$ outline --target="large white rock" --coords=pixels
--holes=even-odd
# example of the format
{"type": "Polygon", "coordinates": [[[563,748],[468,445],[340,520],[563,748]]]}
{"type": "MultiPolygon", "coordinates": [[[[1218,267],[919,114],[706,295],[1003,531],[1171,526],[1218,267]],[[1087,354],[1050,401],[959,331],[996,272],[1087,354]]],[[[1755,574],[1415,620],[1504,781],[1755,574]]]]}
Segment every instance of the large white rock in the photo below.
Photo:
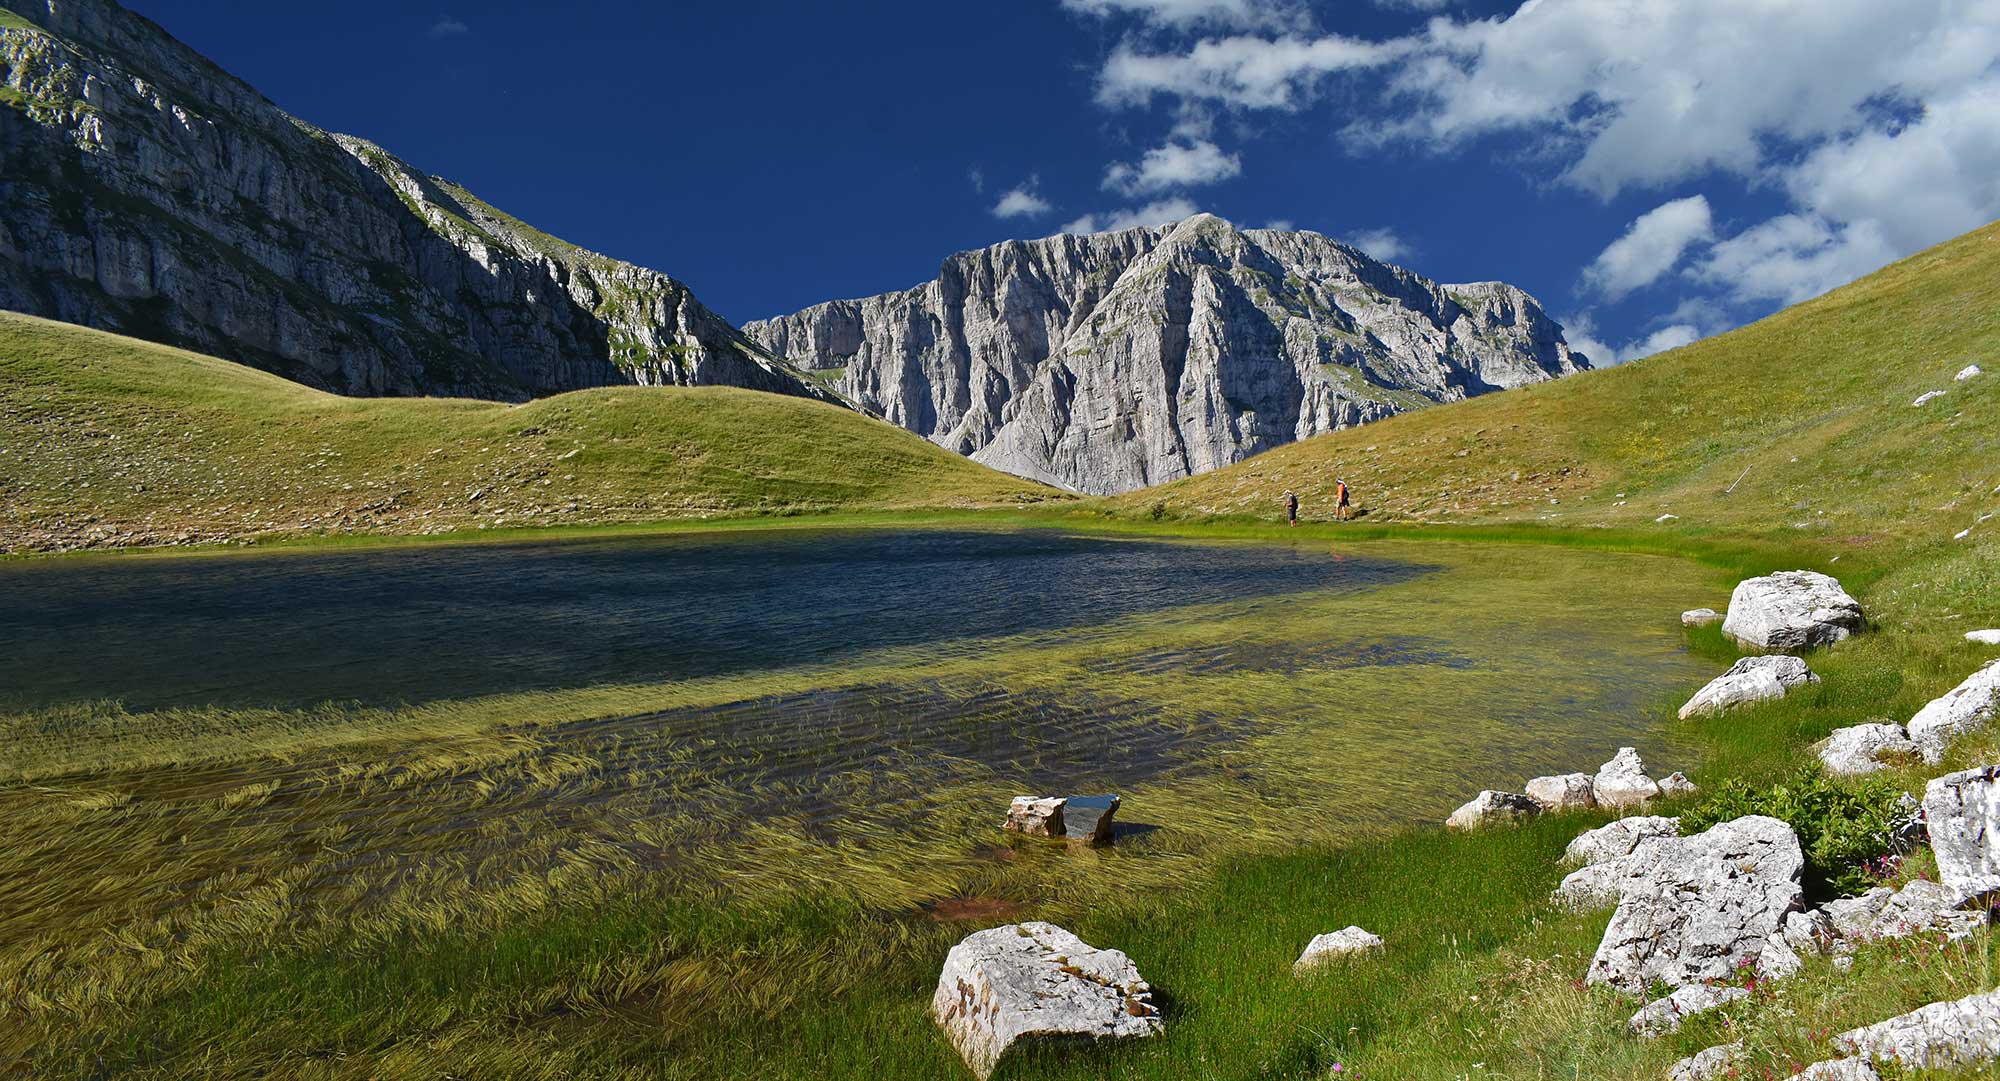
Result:
{"type": "Polygon", "coordinates": [[[1531,817],[1541,814],[1542,806],[1527,795],[1483,789],[1475,798],[1455,810],[1445,823],[1448,829],[1471,830],[1492,824],[1510,822],[1520,818],[1531,817]]]}
{"type": "Polygon", "coordinates": [[[2000,890],[2000,765],[1990,765],[1946,775],[1929,781],[1923,802],[1925,818],[1942,885],[1964,897],[1982,896],[2000,890]]]}
{"type": "Polygon", "coordinates": [[[1524,793],[1545,811],[1556,812],[1594,808],[1596,804],[1592,775],[1585,773],[1573,773],[1562,775],[1538,777],[1528,781],[1524,793]]]}
{"type": "Polygon", "coordinates": [[[1867,723],[1837,729],[1826,739],[1815,745],[1814,749],[1829,775],[1860,775],[1875,772],[1885,767],[1885,760],[1915,759],[1919,749],[1902,726],[1882,723],[1867,723]]]}
{"type": "Polygon", "coordinates": [[[1312,939],[1294,965],[1294,975],[1301,975],[1333,959],[1381,949],[1384,944],[1381,938],[1357,926],[1350,926],[1338,931],[1321,934],[1312,939]]]}
{"type": "Polygon", "coordinates": [[[1679,836],[1679,817],[1651,816],[1632,816],[1580,833],[1565,849],[1565,862],[1576,865],[1591,865],[1619,859],[1631,854],[1645,841],[1653,838],[1679,836]]]}
{"type": "Polygon", "coordinates": [[[988,1078],[1009,1045],[1025,1036],[1083,1036],[1103,1038],[1158,1035],[1164,1027],[1151,1000],[1151,990],[1124,952],[1093,948],[1065,929],[1043,922],[1027,922],[980,931],[967,937],[948,952],[934,995],[931,1014],[977,1077],[988,1078]]]}
{"type": "Polygon", "coordinates": [[[1641,847],[1620,888],[1621,897],[1586,976],[1588,982],[1608,985],[1630,994],[1642,994],[1656,982],[1675,988],[1732,978],[1740,967],[1757,963],[1769,942],[1780,935],[1786,916],[1800,907],[1803,854],[1794,831],[1783,821],[1763,816],[1745,816],[1691,837],[1657,839],[1641,847]]]}
{"type": "Polygon", "coordinates": [[[1792,689],[1820,681],[1802,659],[1788,655],[1748,656],[1739,660],[1726,672],[1703,687],[1679,710],[1679,718],[1686,719],[1696,715],[1720,712],[1737,705],[1782,698],[1792,689]]]}
{"type": "Polygon", "coordinates": [[[2000,629],[1982,629],[1968,632],[1964,636],[1965,640],[1978,644],[1991,645],[2000,645],[2000,629]]]}
{"type": "Polygon", "coordinates": [[[1833,1042],[1851,1054],[1881,1062],[1895,1062],[1911,1068],[1932,1069],[1982,1064],[2000,1058],[2000,991],[1991,991],[1956,1000],[1934,1003],[1885,1021],[1839,1034],[1833,1042]]]}
{"type": "Polygon", "coordinates": [[[1621,747],[1613,758],[1602,765],[1593,780],[1594,795],[1600,806],[1625,807],[1643,803],[1659,795],[1659,785],[1647,775],[1645,764],[1634,747],[1621,747]]]}
{"type": "Polygon", "coordinates": [[[1731,637],[1759,648],[1788,650],[1829,646],[1865,629],[1865,620],[1860,606],[1835,579],[1822,573],[1801,570],[1780,572],[1739,582],[1733,593],[1722,631],[1731,637]]]}
{"type": "Polygon", "coordinates": [[[1631,1034],[1645,1038],[1656,1038],[1678,1031],[1685,1018],[1749,997],[1749,990],[1739,986],[1699,984],[1683,987],[1644,1006],[1629,1019],[1627,1027],[1631,1034]]]}
{"type": "Polygon", "coordinates": [[[1551,903],[1576,910],[1587,910],[1615,906],[1621,898],[1623,889],[1639,865],[1656,857],[1646,846],[1656,838],[1677,836],[1679,819],[1654,816],[1638,816],[1621,820],[1584,833],[1570,843],[1565,854],[1565,862],[1584,864],[1581,868],[1567,875],[1552,894],[1551,903]]]}
{"type": "Polygon", "coordinates": [[[1733,1043],[1711,1047],[1681,1060],[1670,1070],[1669,1081],[1710,1081],[1727,1075],[1738,1066],[1744,1056],[1744,1046],[1741,1040],[1733,1043]]]}
{"type": "Polygon", "coordinates": [[[1940,762],[1951,741],[1960,735],[1982,728],[1993,720],[2000,707],[2000,658],[1987,663],[1952,690],[1925,705],[1906,726],[1910,737],[1917,745],[1926,762],[1933,764],[1940,762]]]}

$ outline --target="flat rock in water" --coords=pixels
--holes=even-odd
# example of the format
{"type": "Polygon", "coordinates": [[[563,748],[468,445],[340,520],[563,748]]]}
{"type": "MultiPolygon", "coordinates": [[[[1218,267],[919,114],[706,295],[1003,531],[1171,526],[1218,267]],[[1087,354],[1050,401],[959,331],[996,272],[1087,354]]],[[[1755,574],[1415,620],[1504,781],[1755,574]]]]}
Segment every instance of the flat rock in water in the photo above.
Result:
{"type": "Polygon", "coordinates": [[[1545,811],[1554,812],[1595,808],[1596,802],[1592,775],[1585,773],[1568,774],[1533,778],[1525,785],[1525,794],[1545,811]]]}
{"type": "Polygon", "coordinates": [[[1683,612],[1681,618],[1682,625],[1689,627],[1698,627],[1720,622],[1723,618],[1721,614],[1712,609],[1706,608],[1699,608],[1683,612]]]}
{"type": "Polygon", "coordinates": [[[1775,655],[1746,657],[1739,660],[1726,672],[1703,687],[1679,710],[1679,718],[1684,719],[1701,714],[1716,713],[1738,705],[1783,698],[1791,689],[1820,681],[1802,660],[1793,656],[1775,655]]]}
{"type": "Polygon", "coordinates": [[[1934,765],[1941,761],[1951,741],[1960,735],[1980,729],[1992,722],[2000,706],[2000,658],[1987,663],[1952,690],[1927,704],[1905,726],[1926,762],[1934,765]]]}
{"type": "Polygon", "coordinates": [[[1004,829],[1032,836],[1059,837],[1064,836],[1064,799],[1059,797],[1014,796],[1011,801],[1004,829]]]}
{"type": "Polygon", "coordinates": [[[1036,1036],[1080,1036],[1102,1038],[1155,1035],[1164,1030],[1149,989],[1130,959],[1120,951],[1093,948],[1063,928],[1043,922],[1026,922],[973,933],[948,951],[930,1011],[969,1067],[982,1081],[992,1073],[1002,1054],[1018,1038],[1036,1036]]]}
{"type": "Polygon", "coordinates": [[[2000,629],[1983,629],[1967,632],[1964,636],[1965,640],[1978,644],[1991,645],[2000,645],[2000,629]]]}
{"type": "Polygon", "coordinates": [[[1709,1081],[1726,1076],[1739,1065],[1744,1056],[1744,1044],[1740,1041],[1732,1043],[1711,1047],[1681,1060],[1670,1070],[1669,1081],[1709,1081]]]}
{"type": "Polygon", "coordinates": [[[1835,1045],[1856,1056],[1880,1062],[1895,1062],[1911,1068],[1930,1069],[1976,1065],[2000,1058],[2000,991],[1991,991],[1956,1000],[1934,1003],[1883,1022],[1845,1032],[1834,1038],[1835,1045]]]}
{"type": "Polygon", "coordinates": [[[1668,1035],[1679,1030],[1685,1018],[1749,997],[1749,990],[1739,986],[1701,984],[1683,987],[1642,1007],[1628,1021],[1628,1031],[1637,1036],[1651,1038],[1668,1035]]]}
{"type": "Polygon", "coordinates": [[[1781,572],[1740,582],[1734,590],[1722,630],[1728,636],[1757,647],[1780,650],[1799,650],[1831,645],[1865,629],[1865,619],[1859,605],[1834,578],[1821,573],[1801,570],[1781,572]]]}
{"type": "Polygon", "coordinates": [[[1653,838],[1679,836],[1679,817],[1653,816],[1631,816],[1579,834],[1565,849],[1565,862],[1574,865],[1594,865],[1631,855],[1642,842],[1653,838]]]}
{"type": "Polygon", "coordinates": [[[1797,836],[1785,822],[1764,816],[1746,816],[1714,827],[1696,836],[1658,839],[1643,846],[1622,883],[1620,900],[1587,973],[1587,982],[1609,985],[1629,994],[1642,994],[1655,983],[1677,988],[1734,978],[1739,968],[1758,963],[1768,943],[1779,936],[1786,916],[1800,907],[1803,855],[1797,836]]]}
{"type": "Polygon", "coordinates": [[[1384,944],[1381,938],[1357,926],[1350,926],[1339,931],[1319,935],[1313,938],[1294,965],[1294,975],[1301,975],[1333,959],[1381,949],[1384,944]]]}
{"type": "Polygon", "coordinates": [[[2000,765],[1990,765],[1943,776],[1929,781],[1923,801],[1924,816],[1942,885],[1962,897],[1981,897],[2000,890],[2000,765]]]}
{"type": "Polygon", "coordinates": [[[1455,810],[1445,823],[1447,828],[1458,830],[1471,830],[1494,824],[1508,822],[1541,814],[1541,805],[1526,795],[1492,790],[1482,790],[1475,798],[1455,810]]]}
{"type": "Polygon", "coordinates": [[[1645,764],[1634,747],[1623,747],[1598,770],[1593,780],[1593,789],[1596,800],[1601,805],[1613,807],[1625,807],[1643,803],[1659,795],[1659,785],[1647,775],[1645,764]]]}
{"type": "Polygon", "coordinates": [[[1078,843],[1103,844],[1111,841],[1115,814],[1120,804],[1120,797],[1113,795],[1050,797],[1016,796],[1011,801],[1004,829],[1029,835],[1065,839],[1078,843]]]}
{"type": "Polygon", "coordinates": [[[1918,748],[1901,724],[1869,723],[1836,729],[1828,738],[1815,745],[1815,750],[1829,775],[1861,775],[1881,770],[1888,761],[1915,759],[1918,755],[1918,748]]]}

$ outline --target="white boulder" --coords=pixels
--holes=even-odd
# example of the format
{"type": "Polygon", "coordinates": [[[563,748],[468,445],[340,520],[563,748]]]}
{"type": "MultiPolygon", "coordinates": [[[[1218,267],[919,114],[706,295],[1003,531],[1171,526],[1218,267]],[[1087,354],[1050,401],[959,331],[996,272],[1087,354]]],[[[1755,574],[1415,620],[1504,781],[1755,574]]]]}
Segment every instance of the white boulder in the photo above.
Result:
{"type": "Polygon", "coordinates": [[[1621,747],[1614,756],[1600,767],[1593,780],[1593,790],[1596,801],[1601,805],[1613,807],[1627,807],[1648,801],[1659,794],[1659,785],[1647,775],[1645,764],[1634,747],[1621,747]]]}
{"type": "Polygon", "coordinates": [[[1989,645],[2000,645],[2000,629],[1982,629],[1968,632],[1964,636],[1965,640],[1978,644],[1989,645]]]}
{"type": "Polygon", "coordinates": [[[1681,1060],[1670,1070],[1669,1081],[1709,1081],[1729,1075],[1740,1063],[1744,1056],[1744,1044],[1740,1041],[1732,1043],[1711,1047],[1681,1060]]]}
{"type": "Polygon", "coordinates": [[[1592,865],[1620,859],[1631,854],[1645,841],[1653,838],[1678,836],[1680,820],[1676,817],[1652,816],[1633,816],[1581,833],[1565,849],[1565,862],[1579,865],[1592,865]]]}
{"type": "Polygon", "coordinates": [[[1921,407],[1936,399],[1943,397],[1947,392],[1943,390],[1934,390],[1921,395],[1912,402],[1912,407],[1921,407]]]}
{"type": "Polygon", "coordinates": [[[1686,719],[1695,715],[1716,713],[1738,705],[1782,698],[1793,688],[1820,681],[1802,659],[1786,655],[1743,657],[1726,672],[1703,687],[1679,710],[1679,718],[1686,719]]]}
{"type": "Polygon", "coordinates": [[[1510,822],[1520,818],[1532,817],[1541,813],[1541,805],[1527,795],[1483,789],[1475,798],[1458,808],[1446,821],[1447,828],[1458,830],[1474,830],[1490,824],[1510,822]]]}
{"type": "Polygon", "coordinates": [[[1668,797],[1693,794],[1698,791],[1698,787],[1680,771],[1675,771],[1657,782],[1659,786],[1661,796],[1668,797]]]}
{"type": "Polygon", "coordinates": [[[973,933],[948,951],[930,1011],[974,1074],[983,1080],[992,1073],[1004,1051],[1017,1039],[1030,1036],[1082,1036],[1102,1038],[1155,1035],[1164,1030],[1147,985],[1130,959],[1120,951],[1095,949],[1062,928],[1043,922],[1026,922],[973,933]]]}
{"type": "Polygon", "coordinates": [[[1874,772],[1884,768],[1886,761],[1915,759],[1919,749],[1901,725],[1882,723],[1866,723],[1836,730],[1826,739],[1815,745],[1814,749],[1829,775],[1860,775],[1874,772]]]}
{"type": "Polygon", "coordinates": [[[1969,365],[1959,371],[1954,378],[1954,382],[1962,382],[1983,374],[1982,370],[1977,364],[1969,365]]]}
{"type": "Polygon", "coordinates": [[[1645,1038],[1653,1038],[1668,1035],[1679,1030],[1686,1017],[1750,997],[1748,990],[1739,986],[1699,984],[1680,988],[1670,994],[1645,1005],[1629,1019],[1627,1029],[1631,1034],[1645,1038]]]}
{"type": "Polygon", "coordinates": [[[1115,815],[1120,805],[1120,797],[1114,795],[1057,797],[1014,796],[1002,828],[1027,835],[1066,839],[1076,843],[1102,844],[1111,842],[1115,815]]]}
{"type": "Polygon", "coordinates": [[[1968,936],[1985,923],[1985,912],[1959,909],[1962,895],[1947,886],[1924,880],[1914,880],[1898,890],[1879,886],[1855,897],[1831,901],[1820,908],[1836,937],[1849,942],[1899,938],[1921,933],[1942,932],[1954,940],[1968,936]]]}
{"type": "Polygon", "coordinates": [[[1381,949],[1384,944],[1381,938],[1357,926],[1350,926],[1341,930],[1319,935],[1312,939],[1295,963],[1293,971],[1295,975],[1301,975],[1333,959],[1381,949]]]}
{"type": "Polygon", "coordinates": [[[1681,618],[1682,626],[1693,627],[1705,626],[1721,621],[1723,616],[1710,608],[1699,608],[1683,612],[1681,618]]]}
{"type": "Polygon", "coordinates": [[[1925,761],[1931,764],[1940,762],[1950,742],[1959,735],[1979,729],[1991,722],[2000,708],[2000,658],[1987,663],[1952,690],[1924,706],[1906,725],[1910,737],[1916,744],[1925,761]]]}
{"type": "Polygon", "coordinates": [[[1831,645],[1865,629],[1865,620],[1859,604],[1832,577],[1815,571],[1784,571],[1740,582],[1733,592],[1723,629],[1728,636],[1756,647],[1779,650],[1797,650],[1831,645]]]}
{"type": "Polygon", "coordinates": [[[1525,787],[1525,794],[1547,812],[1557,812],[1593,808],[1597,806],[1592,775],[1585,773],[1538,777],[1528,781],[1525,787]]]}
{"type": "Polygon", "coordinates": [[[1881,1081],[1879,1073],[1865,1060],[1857,1058],[1844,1058],[1812,1064],[1796,1075],[1794,1081],[1881,1081]]]}
{"type": "Polygon", "coordinates": [[[2000,891],[2000,765],[1991,765],[1941,776],[1928,782],[1922,805],[1941,884],[1961,897],[1977,897],[2000,891]]]}
{"type": "Polygon", "coordinates": [[[1835,1045],[1856,1056],[1880,1062],[1895,1062],[1912,1069],[1937,1069],[1978,1065],[2000,1058],[2000,991],[1990,991],[1954,1001],[1937,1002],[1876,1024],[1844,1032],[1834,1039],[1835,1045]]]}

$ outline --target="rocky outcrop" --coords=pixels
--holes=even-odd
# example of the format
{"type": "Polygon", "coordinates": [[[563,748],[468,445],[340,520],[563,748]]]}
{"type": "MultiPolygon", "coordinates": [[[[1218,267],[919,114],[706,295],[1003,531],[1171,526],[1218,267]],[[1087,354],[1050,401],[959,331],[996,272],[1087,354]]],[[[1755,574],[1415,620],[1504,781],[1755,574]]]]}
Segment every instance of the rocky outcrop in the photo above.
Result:
{"type": "Polygon", "coordinates": [[[1797,1075],[1796,1081],[1881,1081],[1880,1076],[1867,1061],[1857,1058],[1845,1058],[1816,1063],[1807,1067],[1797,1075]]]}
{"type": "Polygon", "coordinates": [[[1524,793],[1545,811],[1559,812],[1594,808],[1597,804],[1592,775],[1585,773],[1538,777],[1527,781],[1524,793]]]}
{"type": "Polygon", "coordinates": [[[2000,713],[2000,659],[1989,662],[1953,689],[1924,706],[1908,723],[1907,730],[1925,761],[1933,765],[1940,762],[1950,742],[1958,736],[1985,727],[2000,713]]]}
{"type": "Polygon", "coordinates": [[[1835,730],[1828,738],[1815,745],[1814,750],[1828,773],[1836,775],[1862,775],[1883,769],[1890,762],[1913,760],[1918,755],[1918,748],[1901,725],[1882,723],[1864,723],[1835,730]]]}
{"type": "Polygon", "coordinates": [[[1848,942],[1899,938],[1922,933],[1941,933],[1954,940],[1967,936],[1985,923],[1985,912],[1958,908],[1963,896],[1958,891],[1936,882],[1915,879],[1897,890],[1882,885],[1857,896],[1828,902],[1820,909],[1835,937],[1848,942]]]}
{"type": "Polygon", "coordinates": [[[1381,938],[1357,926],[1350,926],[1339,931],[1317,935],[1312,939],[1294,965],[1294,975],[1301,975],[1335,959],[1382,949],[1384,944],[1381,938]]]}
{"type": "Polygon", "coordinates": [[[448,181],[423,174],[366,140],[330,134],[288,115],[153,24],[107,0],[24,0],[11,7],[39,28],[0,23],[0,82],[11,97],[0,109],[0,307],[105,329],[240,361],[322,389],[357,395],[448,395],[516,399],[583,387],[616,384],[719,384],[833,399],[831,395],[745,338],[670,277],[574,247],[509,218],[448,181]]]}
{"type": "Polygon", "coordinates": [[[1316,233],[1237,229],[1219,218],[1201,214],[1171,226],[1007,243],[946,258],[936,280],[899,293],[827,303],[743,328],[761,346],[803,368],[821,372],[859,406],[952,450],[1010,472],[1089,493],[1121,492],[1219,468],[1278,445],[1419,407],[1543,381],[1588,367],[1532,297],[1506,284],[1440,285],[1316,233]]]}
{"type": "Polygon", "coordinates": [[[934,994],[931,1013],[973,1073],[983,1080],[991,1074],[1008,1046],[1020,1038],[1035,1036],[1074,1036],[1104,1038],[1156,1035],[1164,1029],[1149,989],[1131,960],[1122,951],[1093,948],[1065,929],[1043,922],[1026,922],[973,933],[949,951],[934,994]]]}
{"type": "Polygon", "coordinates": [[[1923,802],[1924,816],[1941,883],[1961,897],[1978,897],[2000,892],[2000,765],[1991,765],[1941,776],[1928,782],[1923,802]]]}
{"type": "Polygon", "coordinates": [[[1593,778],[1593,789],[1596,801],[1601,805],[1612,807],[1625,807],[1637,805],[1654,798],[1660,794],[1659,784],[1647,775],[1645,764],[1634,747],[1621,747],[1613,758],[1602,765],[1593,778]]]}
{"type": "Polygon", "coordinates": [[[1833,1043],[1856,1057],[1918,1069],[1937,1069],[1976,1065],[2000,1059],[2000,991],[1991,991],[1954,1001],[1937,1002],[1880,1023],[1842,1032],[1833,1043]]]}
{"type": "Polygon", "coordinates": [[[1810,571],[1784,571],[1740,582],[1733,592],[1723,629],[1724,634],[1755,647],[1778,650],[1797,650],[1829,646],[1865,629],[1866,623],[1860,606],[1832,576],[1810,571]]]}
{"type": "Polygon", "coordinates": [[[1795,657],[1778,655],[1745,657],[1739,660],[1725,673],[1703,687],[1679,711],[1679,717],[1684,720],[1697,715],[1718,713],[1738,705],[1783,698],[1791,689],[1820,681],[1803,661],[1795,657]]]}
{"type": "Polygon", "coordinates": [[[1454,811],[1446,820],[1445,827],[1456,830],[1473,830],[1496,824],[1502,824],[1540,814],[1543,808],[1537,801],[1523,794],[1483,789],[1476,797],[1454,811]]]}
{"type": "Polygon", "coordinates": [[[1991,645],[2000,645],[2000,629],[1982,629],[1968,632],[1964,636],[1965,640],[1976,644],[1991,645]]]}
{"type": "Polygon", "coordinates": [[[1680,821],[1677,817],[1655,816],[1632,816],[1579,834],[1565,849],[1565,862],[1578,865],[1592,865],[1619,859],[1631,854],[1645,841],[1657,838],[1678,836],[1680,821]]]}

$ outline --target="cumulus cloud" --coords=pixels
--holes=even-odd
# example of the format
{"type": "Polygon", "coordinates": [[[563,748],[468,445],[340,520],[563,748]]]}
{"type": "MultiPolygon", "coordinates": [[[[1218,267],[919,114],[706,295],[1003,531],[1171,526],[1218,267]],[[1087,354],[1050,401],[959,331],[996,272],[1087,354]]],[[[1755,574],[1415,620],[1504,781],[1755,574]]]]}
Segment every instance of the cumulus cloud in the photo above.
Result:
{"type": "Polygon", "coordinates": [[[992,215],[1001,219],[1041,216],[1053,210],[1053,205],[1038,194],[1039,178],[1032,177],[1025,182],[1005,192],[991,210],[992,215]]]}
{"type": "Polygon", "coordinates": [[[1074,13],[1103,18],[1119,15],[1135,16],[1148,23],[1160,26],[1181,28],[1203,26],[1245,29],[1304,25],[1308,17],[1304,5],[1284,0],[1061,0],[1063,8],[1074,13]]]}
{"type": "Polygon", "coordinates": [[[1413,254],[1413,248],[1391,229],[1387,227],[1357,231],[1349,236],[1348,242],[1373,258],[1383,262],[1394,263],[1413,254]]]}
{"type": "Polygon", "coordinates": [[[435,39],[467,35],[470,31],[469,25],[460,19],[446,14],[438,17],[427,31],[427,36],[435,39]]]}
{"type": "Polygon", "coordinates": [[[1603,295],[1615,300],[1654,282],[1678,264],[1689,247],[1712,236],[1711,208],[1703,195],[1695,195],[1663,204],[1633,221],[1624,234],[1607,246],[1584,271],[1585,281],[1603,295]]]}
{"type": "Polygon", "coordinates": [[[1144,106],[1161,94],[1196,102],[1210,102],[1231,107],[1293,109],[1309,98],[1330,74],[1382,66],[1408,50],[1404,42],[1375,43],[1336,35],[1313,38],[1289,35],[1273,39],[1244,35],[1200,40],[1185,52],[1147,53],[1138,51],[1129,41],[1118,46],[1105,62],[1098,77],[1097,98],[1104,106],[1144,106]]]}
{"type": "Polygon", "coordinates": [[[1211,184],[1237,176],[1242,172],[1240,160],[1236,155],[1224,153],[1215,143],[1205,140],[1170,142],[1146,152],[1137,164],[1115,163],[1108,167],[1102,185],[1106,189],[1130,195],[1152,194],[1176,187],[1189,187],[1211,184]]]}
{"type": "Polygon", "coordinates": [[[1562,319],[1566,339],[1572,348],[1585,354],[1595,367],[1602,368],[1618,365],[1683,346],[1707,336],[1697,325],[1685,322],[1672,323],[1617,348],[1598,338],[1594,318],[1587,312],[1562,319]]]}
{"type": "Polygon", "coordinates": [[[1138,208],[1126,208],[1084,215],[1062,226],[1059,232],[1071,234],[1086,234],[1121,230],[1141,226],[1159,226],[1173,223],[1198,213],[1197,205],[1185,197],[1173,197],[1152,202],[1138,208]]]}

